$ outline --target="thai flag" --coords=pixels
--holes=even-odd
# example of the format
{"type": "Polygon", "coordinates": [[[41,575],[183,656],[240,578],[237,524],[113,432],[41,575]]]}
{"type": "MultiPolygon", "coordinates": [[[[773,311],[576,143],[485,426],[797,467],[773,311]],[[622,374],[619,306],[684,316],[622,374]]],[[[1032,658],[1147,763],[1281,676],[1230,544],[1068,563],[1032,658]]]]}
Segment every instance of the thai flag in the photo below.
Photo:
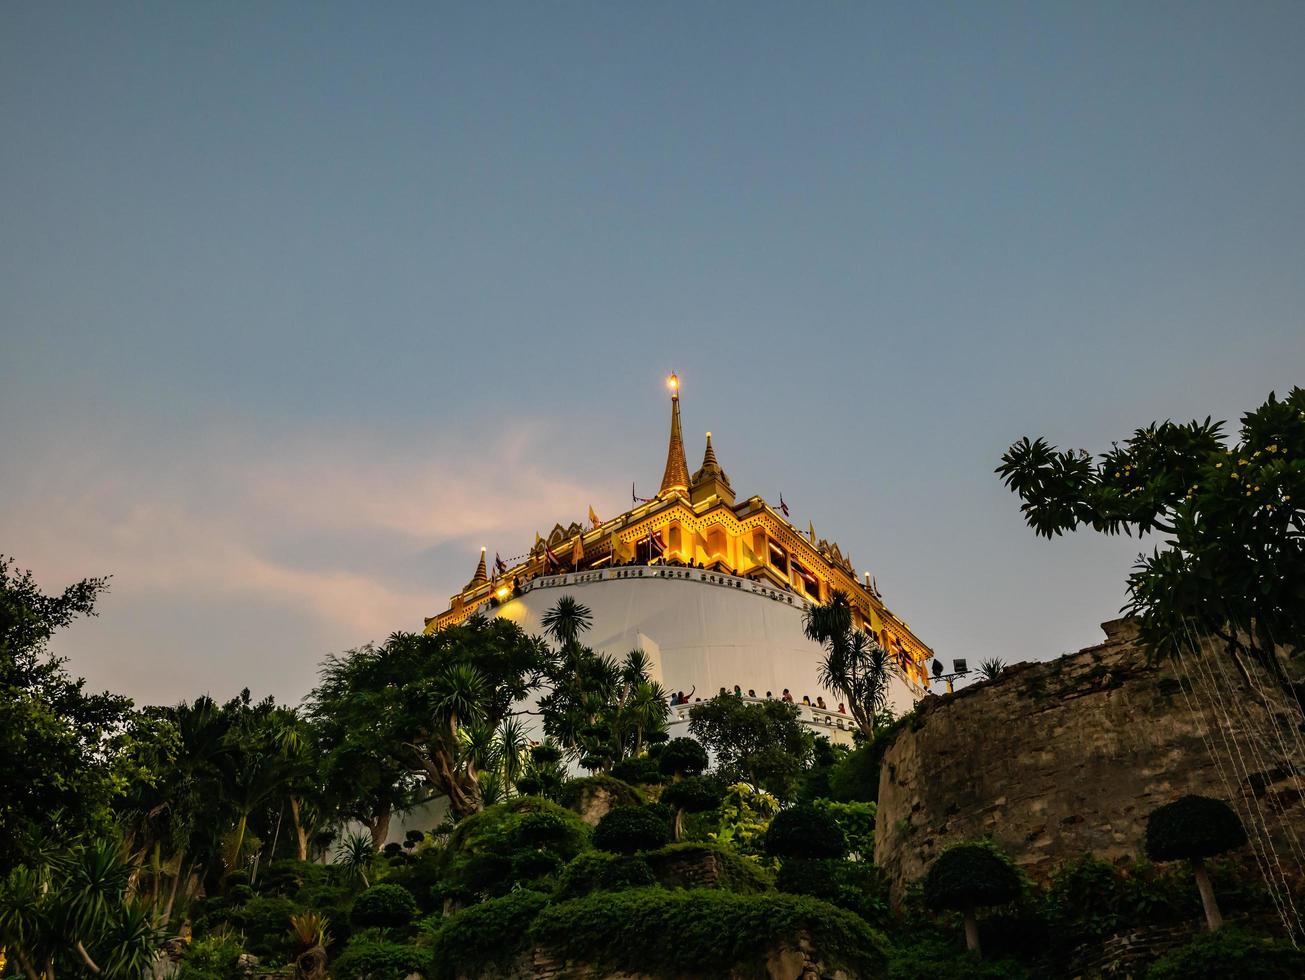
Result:
{"type": "Polygon", "coordinates": [[[507,565],[501,558],[497,552],[496,553],[494,564],[496,574],[501,576],[507,572],[507,565]]]}
{"type": "Polygon", "coordinates": [[[786,518],[790,516],[790,512],[788,506],[780,493],[779,506],[781,511],[786,518]]]}

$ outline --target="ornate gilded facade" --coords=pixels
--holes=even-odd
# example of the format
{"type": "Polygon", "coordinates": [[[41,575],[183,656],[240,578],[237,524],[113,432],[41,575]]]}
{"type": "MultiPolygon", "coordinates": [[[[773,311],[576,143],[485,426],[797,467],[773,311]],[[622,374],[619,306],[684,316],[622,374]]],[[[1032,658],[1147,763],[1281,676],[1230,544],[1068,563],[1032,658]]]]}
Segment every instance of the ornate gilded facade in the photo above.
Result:
{"type": "Polygon", "coordinates": [[[804,534],[759,495],[737,501],[728,476],[719,463],[709,433],[702,465],[692,476],[688,474],[681,427],[678,379],[671,375],[672,411],[670,441],[659,495],[608,521],[555,525],[547,536],[539,536],[527,555],[496,575],[487,570],[484,551],[469,584],[451,599],[448,610],[425,621],[428,632],[461,622],[476,610],[505,602],[543,576],[574,575],[576,582],[621,575],[631,567],[687,568],[752,583],[752,590],[779,593],[798,605],[827,602],[835,589],[849,597],[858,627],[872,632],[898,660],[904,681],[917,696],[927,690],[927,663],[933,652],[884,604],[869,575],[859,580],[850,557],[837,544],[817,537],[812,526],[804,534]]]}

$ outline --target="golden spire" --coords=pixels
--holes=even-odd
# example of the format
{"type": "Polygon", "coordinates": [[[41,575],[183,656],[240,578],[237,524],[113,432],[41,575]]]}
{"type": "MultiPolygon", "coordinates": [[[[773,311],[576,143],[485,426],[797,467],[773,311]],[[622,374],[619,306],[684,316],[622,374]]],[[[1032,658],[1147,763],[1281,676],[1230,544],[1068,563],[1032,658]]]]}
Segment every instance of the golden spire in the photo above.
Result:
{"type": "Polygon", "coordinates": [[[680,417],[679,396],[679,379],[673,372],[667,380],[672,396],[672,419],[667,461],[661,486],[659,496],[676,491],[687,495],[689,487],[689,478],[684,450],[680,417]]]}
{"type": "Polygon", "coordinates": [[[469,590],[486,583],[488,579],[486,563],[486,548],[482,546],[478,565],[475,573],[470,581],[463,591],[469,590]]]}
{"type": "Polygon", "coordinates": [[[706,432],[706,448],[702,468],[704,471],[713,472],[720,470],[711,440],[711,432],[706,432]]]}

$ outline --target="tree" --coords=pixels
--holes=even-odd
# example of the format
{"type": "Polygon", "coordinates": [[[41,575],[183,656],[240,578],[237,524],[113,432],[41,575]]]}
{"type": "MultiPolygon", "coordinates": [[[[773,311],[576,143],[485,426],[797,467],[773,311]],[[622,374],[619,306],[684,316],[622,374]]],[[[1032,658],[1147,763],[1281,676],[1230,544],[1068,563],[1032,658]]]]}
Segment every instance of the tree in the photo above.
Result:
{"type": "Polygon", "coordinates": [[[95,604],[108,586],[108,578],[87,578],[54,595],[41,592],[30,571],[17,572],[10,559],[0,554],[0,772],[4,773],[5,790],[0,795],[0,875],[30,852],[30,842],[52,832],[67,835],[107,829],[111,820],[110,805],[125,785],[115,772],[115,746],[130,724],[131,700],[113,694],[86,694],[83,680],[69,676],[62,660],[49,654],[49,640],[79,616],[95,616],[95,604]]]}
{"type": "Polygon", "coordinates": [[[985,844],[959,844],[946,849],[931,866],[925,877],[923,888],[925,902],[930,908],[957,911],[963,914],[967,949],[979,953],[980,947],[976,911],[979,907],[1006,904],[1015,900],[1022,891],[1022,883],[1017,873],[1004,856],[985,844]]]}
{"type": "Polygon", "coordinates": [[[66,846],[51,845],[33,853],[35,864],[14,866],[0,883],[0,949],[6,949],[27,980],[56,980],[57,975],[87,976],[87,971],[106,980],[132,980],[148,974],[155,957],[156,936],[147,902],[129,896],[135,865],[127,859],[122,841],[109,837],[78,838],[66,846]]]}
{"type": "Polygon", "coordinates": [[[724,787],[719,780],[711,776],[692,775],[671,783],[664,787],[658,801],[674,810],[673,837],[677,841],[683,837],[683,819],[685,813],[700,813],[715,809],[720,805],[724,797],[724,787]]]}
{"type": "Polygon", "coordinates": [[[893,672],[892,663],[888,653],[878,642],[864,632],[854,628],[851,607],[845,594],[836,590],[827,604],[811,606],[806,612],[804,628],[807,636],[825,647],[826,655],[820,669],[820,683],[843,697],[854,720],[867,740],[873,738],[878,726],[879,717],[888,707],[888,684],[893,672]]]}
{"type": "Polygon", "coordinates": [[[999,678],[1006,665],[1000,658],[991,658],[981,662],[979,666],[979,673],[987,680],[992,681],[999,678]]]}
{"type": "Polygon", "coordinates": [[[749,702],[727,695],[696,704],[690,710],[690,732],[714,754],[719,772],[728,782],[743,777],[756,789],[764,789],[782,798],[789,798],[796,787],[798,778],[812,756],[814,737],[798,721],[799,713],[796,706],[775,700],[749,702]]]}
{"type": "Polygon", "coordinates": [[[609,772],[612,766],[642,753],[647,745],[665,732],[669,711],[667,692],[651,678],[648,658],[642,650],[630,650],[620,663],[583,645],[579,640],[591,627],[593,619],[590,609],[569,596],[563,596],[542,618],[545,634],[559,646],[551,654],[547,677],[548,693],[540,699],[539,706],[545,733],[559,743],[583,767],[596,772],[609,772]]]}
{"type": "Polygon", "coordinates": [[[638,851],[653,850],[663,846],[670,840],[670,832],[665,820],[652,808],[644,806],[616,806],[601,818],[594,830],[593,841],[596,849],[617,853],[632,854],[638,851]]]}
{"type": "Polygon", "coordinates": [[[419,772],[432,794],[447,797],[453,814],[460,818],[479,811],[485,806],[480,774],[489,762],[486,751],[504,722],[515,713],[514,706],[537,689],[551,659],[545,645],[505,619],[473,616],[463,623],[429,634],[395,633],[380,647],[365,647],[328,659],[321,672],[321,682],[309,699],[312,717],[322,719],[332,712],[349,746],[367,746],[395,770],[407,769],[419,772]]]}
{"type": "Polygon", "coordinates": [[[828,810],[809,804],[800,804],[782,811],[772,820],[764,838],[764,847],[767,854],[776,858],[836,859],[844,857],[847,851],[847,841],[843,830],[828,810]]]}
{"type": "Polygon", "coordinates": [[[1147,856],[1157,862],[1185,859],[1190,862],[1198,885],[1209,930],[1217,930],[1223,923],[1204,860],[1242,846],[1247,842],[1247,836],[1239,816],[1222,800],[1196,795],[1187,795],[1172,803],[1159,807],[1148,816],[1145,843],[1147,856]]]}
{"type": "Polygon", "coordinates": [[[1238,441],[1226,441],[1222,422],[1152,423],[1096,459],[1083,450],[1059,451],[1042,439],[1021,439],[1006,451],[996,472],[1019,497],[1026,522],[1037,534],[1050,538],[1085,526],[1109,535],[1160,533],[1166,538],[1150,555],[1140,554],[1128,579],[1129,602],[1124,609],[1138,617],[1144,642],[1158,656],[1171,656],[1199,638],[1214,637],[1244,673],[1243,656],[1261,665],[1284,691],[1296,692],[1277,654],[1280,647],[1295,656],[1305,650],[1305,413],[1305,389],[1293,388],[1284,401],[1271,394],[1263,405],[1242,417],[1238,441]]]}
{"type": "Polygon", "coordinates": [[[709,762],[707,753],[700,743],[693,739],[681,737],[670,740],[662,746],[657,758],[658,766],[661,774],[677,780],[685,776],[697,776],[706,770],[709,762]]]}

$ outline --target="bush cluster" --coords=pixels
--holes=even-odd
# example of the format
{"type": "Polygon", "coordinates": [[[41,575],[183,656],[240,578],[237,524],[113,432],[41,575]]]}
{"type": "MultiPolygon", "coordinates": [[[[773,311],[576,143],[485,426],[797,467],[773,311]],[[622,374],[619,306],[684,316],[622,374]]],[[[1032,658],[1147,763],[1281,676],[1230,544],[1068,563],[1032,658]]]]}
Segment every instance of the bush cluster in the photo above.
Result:
{"type": "Polygon", "coordinates": [[[548,902],[547,895],[527,889],[521,889],[503,897],[487,900],[455,914],[439,923],[433,931],[431,952],[437,976],[450,979],[457,976],[472,976],[507,963],[530,944],[529,926],[548,902]]]}
{"type": "Polygon", "coordinates": [[[599,893],[545,908],[535,920],[530,933],[544,947],[568,959],[615,970],[667,976],[724,975],[732,971],[763,968],[767,951],[805,930],[828,964],[868,976],[879,976],[887,957],[885,939],[857,916],[809,897],[770,893],[752,896],[716,890],[633,889],[614,893],[599,893]]]}
{"type": "Polygon", "coordinates": [[[382,883],[369,887],[358,896],[352,908],[351,920],[355,927],[403,928],[409,926],[418,913],[418,907],[412,895],[402,885],[382,883]]]}
{"type": "Polygon", "coordinates": [[[594,831],[593,838],[594,846],[601,850],[617,853],[627,854],[659,848],[670,841],[671,834],[666,815],[650,807],[633,807],[624,806],[612,808],[599,822],[594,831]]]}

